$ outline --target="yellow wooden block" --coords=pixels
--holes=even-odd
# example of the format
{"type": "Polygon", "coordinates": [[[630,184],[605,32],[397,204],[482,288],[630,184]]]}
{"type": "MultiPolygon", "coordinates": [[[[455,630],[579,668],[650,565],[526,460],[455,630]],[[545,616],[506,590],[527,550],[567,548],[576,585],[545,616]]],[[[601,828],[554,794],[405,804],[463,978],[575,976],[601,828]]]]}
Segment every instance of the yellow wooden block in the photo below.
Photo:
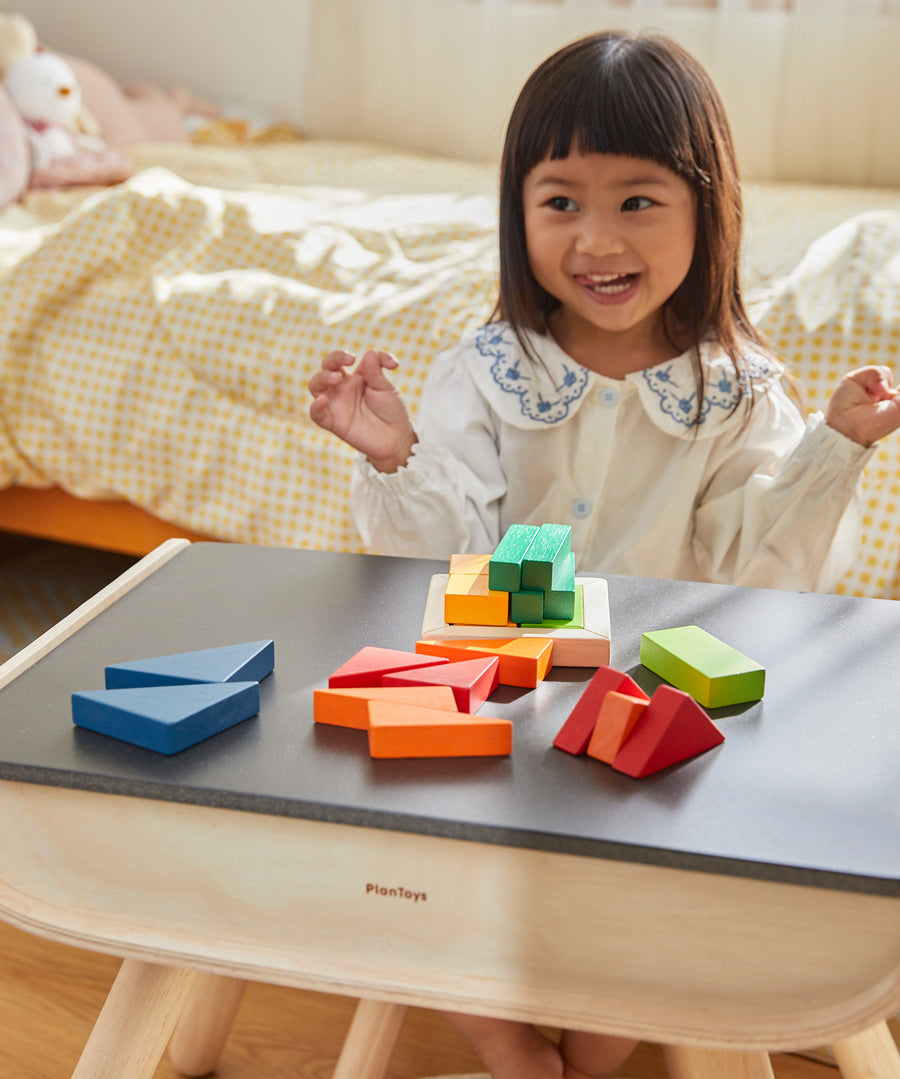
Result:
{"type": "Polygon", "coordinates": [[[505,592],[490,590],[487,574],[472,574],[450,573],[444,597],[444,619],[450,624],[461,624],[491,626],[506,626],[509,621],[509,594],[505,592]]]}
{"type": "Polygon", "coordinates": [[[417,653],[444,657],[452,661],[482,656],[497,655],[500,659],[498,676],[501,684],[534,689],[552,667],[553,640],[544,638],[530,637],[519,638],[456,640],[421,640],[416,643],[415,649],[417,653]]]}
{"type": "Polygon", "coordinates": [[[452,554],[448,570],[451,575],[456,573],[471,574],[487,574],[491,555],[487,554],[452,554]]]}

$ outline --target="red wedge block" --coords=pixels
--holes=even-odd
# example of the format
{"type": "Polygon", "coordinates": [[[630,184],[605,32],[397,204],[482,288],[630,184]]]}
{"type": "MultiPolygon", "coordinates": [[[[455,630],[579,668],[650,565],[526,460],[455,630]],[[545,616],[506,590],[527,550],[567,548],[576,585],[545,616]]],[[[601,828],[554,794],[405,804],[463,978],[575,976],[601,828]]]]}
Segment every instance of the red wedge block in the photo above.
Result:
{"type": "Polygon", "coordinates": [[[604,698],[608,692],[613,691],[648,700],[647,696],[628,675],[609,666],[600,666],[590,681],[554,740],[553,745],[557,748],[574,755],[584,754],[591,739],[604,698]]]}
{"type": "Polygon", "coordinates": [[[339,667],[329,678],[329,688],[379,686],[383,675],[397,671],[410,669],[447,662],[446,658],[427,658],[420,654],[374,646],[365,646],[339,667]]]}
{"type": "Polygon", "coordinates": [[[688,694],[667,685],[661,685],[655,692],[631,734],[612,763],[613,768],[635,778],[641,778],[701,753],[723,742],[724,737],[700,705],[688,694]]]}
{"type": "Polygon", "coordinates": [[[500,660],[498,656],[487,656],[468,660],[453,662],[406,672],[399,672],[383,676],[382,686],[439,686],[452,688],[457,708],[460,712],[473,713],[484,703],[497,686],[500,660]]]}

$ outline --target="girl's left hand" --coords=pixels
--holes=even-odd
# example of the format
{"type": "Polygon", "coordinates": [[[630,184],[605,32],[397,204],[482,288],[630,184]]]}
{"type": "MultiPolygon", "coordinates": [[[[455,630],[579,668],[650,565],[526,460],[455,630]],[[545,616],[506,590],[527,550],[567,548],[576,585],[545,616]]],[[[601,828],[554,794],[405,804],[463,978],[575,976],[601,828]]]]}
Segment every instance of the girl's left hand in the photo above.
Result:
{"type": "Polygon", "coordinates": [[[825,416],[827,424],[861,445],[868,446],[900,427],[900,387],[893,387],[891,369],[885,366],[869,366],[850,372],[844,376],[828,403],[825,416]]]}

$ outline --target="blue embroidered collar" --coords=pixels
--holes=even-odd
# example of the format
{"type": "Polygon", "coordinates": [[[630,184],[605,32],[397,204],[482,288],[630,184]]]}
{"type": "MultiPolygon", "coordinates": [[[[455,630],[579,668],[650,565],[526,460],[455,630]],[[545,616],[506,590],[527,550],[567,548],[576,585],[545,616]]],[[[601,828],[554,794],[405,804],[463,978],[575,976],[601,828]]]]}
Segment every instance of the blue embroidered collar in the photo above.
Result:
{"type": "MultiPolygon", "coordinates": [[[[477,382],[503,417],[517,426],[554,425],[574,414],[595,382],[611,382],[583,367],[561,350],[552,339],[535,335],[531,338],[542,363],[534,363],[525,353],[508,324],[499,321],[480,328],[463,340],[474,348],[481,361],[473,369],[477,382]]],[[[782,376],[782,366],[759,354],[746,354],[745,370],[738,376],[729,359],[715,345],[700,346],[704,380],[704,395],[699,405],[695,359],[690,352],[653,367],[627,375],[625,381],[635,386],[649,418],[660,428],[678,437],[691,430],[703,436],[736,412],[738,404],[756,389],[782,376]]]]}

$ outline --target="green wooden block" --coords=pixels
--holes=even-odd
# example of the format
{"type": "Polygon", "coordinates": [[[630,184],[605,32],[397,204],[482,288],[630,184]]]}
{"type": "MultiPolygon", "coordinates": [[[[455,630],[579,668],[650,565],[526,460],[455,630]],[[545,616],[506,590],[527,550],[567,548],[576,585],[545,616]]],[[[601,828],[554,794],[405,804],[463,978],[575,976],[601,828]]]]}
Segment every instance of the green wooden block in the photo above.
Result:
{"type": "Polygon", "coordinates": [[[522,588],[548,590],[554,587],[554,576],[559,574],[561,568],[571,551],[571,527],[557,524],[542,524],[539,529],[522,563],[522,588]]]}
{"type": "Polygon", "coordinates": [[[642,664],[677,688],[688,693],[702,705],[709,708],[720,707],[759,700],[764,694],[765,671],[762,666],[696,625],[642,633],[640,659],[642,664]]]}
{"type": "Polygon", "coordinates": [[[522,586],[521,575],[522,562],[539,529],[536,525],[517,525],[509,527],[492,554],[488,566],[489,588],[496,591],[518,592],[522,586]]]}
{"type": "Polygon", "coordinates": [[[545,618],[543,622],[536,624],[522,624],[522,628],[563,628],[584,629],[583,587],[577,584],[574,591],[575,600],[573,617],[569,620],[559,619],[549,619],[545,618]]]}
{"type": "Polygon", "coordinates": [[[509,602],[509,620],[515,624],[530,623],[542,623],[544,619],[544,593],[540,590],[522,590],[510,593],[509,602]]]}
{"type": "Polygon", "coordinates": [[[569,621],[574,617],[575,603],[575,561],[574,554],[570,552],[568,556],[561,562],[555,575],[552,587],[544,592],[544,619],[569,621]]]}

